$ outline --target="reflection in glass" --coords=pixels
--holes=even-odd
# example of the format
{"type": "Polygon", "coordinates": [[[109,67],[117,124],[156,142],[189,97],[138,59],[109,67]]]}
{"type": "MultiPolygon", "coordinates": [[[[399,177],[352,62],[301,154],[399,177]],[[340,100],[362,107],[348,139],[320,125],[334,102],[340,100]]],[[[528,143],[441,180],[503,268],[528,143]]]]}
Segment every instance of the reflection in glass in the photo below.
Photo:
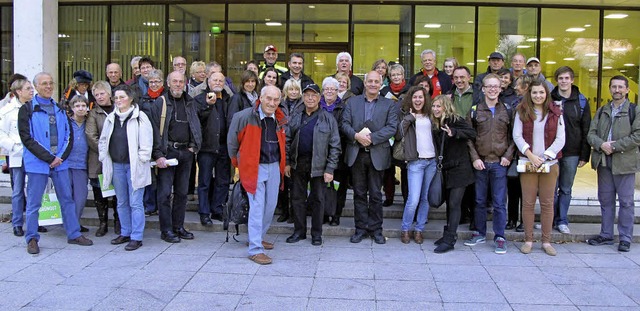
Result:
{"type": "Polygon", "coordinates": [[[628,95],[631,101],[635,103],[638,102],[640,54],[640,33],[637,31],[640,18],[640,12],[634,11],[604,11],[605,18],[603,24],[604,28],[602,82],[602,88],[601,97],[605,103],[612,98],[608,89],[608,85],[610,78],[616,75],[625,75],[629,80],[629,87],[630,91],[628,95]],[[619,18],[606,18],[613,16],[619,18]]]}
{"type": "Polygon", "coordinates": [[[177,56],[181,56],[187,58],[187,75],[189,75],[190,64],[194,61],[201,60],[206,62],[215,61],[222,65],[224,69],[226,65],[225,37],[224,24],[225,8],[224,4],[195,4],[191,5],[173,5],[169,6],[169,58],[170,60],[177,56]]]}

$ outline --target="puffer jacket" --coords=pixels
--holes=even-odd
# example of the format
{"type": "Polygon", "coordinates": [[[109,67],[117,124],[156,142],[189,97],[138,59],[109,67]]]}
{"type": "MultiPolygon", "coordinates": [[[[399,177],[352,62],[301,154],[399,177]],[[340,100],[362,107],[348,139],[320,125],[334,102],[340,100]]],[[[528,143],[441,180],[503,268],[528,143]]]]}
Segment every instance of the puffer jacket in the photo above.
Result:
{"type": "MultiPolygon", "coordinates": [[[[150,162],[153,145],[153,131],[151,123],[145,113],[140,111],[138,106],[135,105],[130,118],[126,123],[127,141],[129,153],[130,175],[132,186],[134,190],[143,188],[151,183],[151,177],[150,162]]],[[[109,151],[109,146],[115,123],[120,121],[114,110],[106,118],[99,142],[99,159],[102,163],[103,179],[102,189],[108,188],[112,181],[113,175],[113,163],[109,151]]]]}
{"type": "MultiPolygon", "coordinates": [[[[319,107],[313,114],[317,114],[317,121],[314,127],[311,167],[311,177],[316,177],[321,176],[325,173],[333,174],[338,165],[339,156],[341,152],[341,147],[338,123],[332,114],[319,107]]],[[[303,105],[293,112],[288,124],[289,128],[287,132],[287,164],[295,169],[297,165],[298,147],[300,130],[307,122],[302,123],[302,117],[305,112],[306,107],[303,105]]]]}
{"type": "Polygon", "coordinates": [[[507,109],[505,104],[501,102],[497,103],[495,107],[495,117],[485,102],[482,98],[481,103],[471,108],[467,116],[467,121],[476,130],[477,134],[475,141],[468,141],[470,158],[472,162],[479,159],[488,162],[500,162],[502,156],[511,162],[515,149],[515,144],[512,137],[512,124],[513,120],[512,111],[507,109]]]}
{"type": "Polygon", "coordinates": [[[18,113],[20,108],[23,104],[19,102],[18,97],[13,97],[7,104],[0,109],[0,146],[3,155],[9,155],[9,168],[15,168],[22,167],[23,149],[22,141],[20,139],[18,128],[18,113]]]}
{"type": "Polygon", "coordinates": [[[640,171],[640,155],[638,146],[640,146],[640,110],[636,106],[634,123],[630,125],[629,107],[630,103],[627,99],[622,105],[620,112],[612,119],[612,112],[611,103],[608,103],[598,109],[591,123],[587,137],[588,141],[592,148],[591,162],[592,167],[595,171],[605,159],[605,154],[599,147],[608,140],[609,129],[613,125],[611,140],[615,141],[612,145],[614,152],[612,155],[612,171],[613,175],[630,174],[640,171]]]}

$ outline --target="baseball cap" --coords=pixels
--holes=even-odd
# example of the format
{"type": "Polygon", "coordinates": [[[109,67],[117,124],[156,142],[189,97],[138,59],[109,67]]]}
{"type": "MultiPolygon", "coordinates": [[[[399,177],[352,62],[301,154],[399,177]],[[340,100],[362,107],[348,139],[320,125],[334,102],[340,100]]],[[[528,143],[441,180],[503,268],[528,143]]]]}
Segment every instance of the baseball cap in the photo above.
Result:
{"type": "Polygon", "coordinates": [[[527,65],[531,62],[536,61],[534,62],[540,63],[540,60],[539,59],[535,57],[532,57],[528,59],[526,63],[527,65]]]}
{"type": "Polygon", "coordinates": [[[320,92],[320,90],[317,84],[309,84],[303,89],[303,93],[307,91],[307,90],[311,90],[319,94],[320,92]]]}
{"type": "Polygon", "coordinates": [[[272,51],[277,52],[277,48],[273,45],[267,45],[264,50],[264,52],[266,52],[270,50],[274,50],[272,51]]]}
{"type": "Polygon", "coordinates": [[[494,52],[490,54],[489,59],[499,59],[504,60],[504,55],[503,57],[502,53],[498,52],[494,52]]]}

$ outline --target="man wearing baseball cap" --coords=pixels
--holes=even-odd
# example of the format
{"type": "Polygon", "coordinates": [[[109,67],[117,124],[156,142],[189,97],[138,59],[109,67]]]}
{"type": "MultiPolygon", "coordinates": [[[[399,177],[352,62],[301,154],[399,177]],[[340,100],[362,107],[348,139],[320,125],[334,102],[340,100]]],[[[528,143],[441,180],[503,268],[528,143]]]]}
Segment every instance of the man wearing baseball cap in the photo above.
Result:
{"type": "Polygon", "coordinates": [[[287,158],[285,170],[285,175],[292,178],[291,198],[294,220],[294,233],[286,239],[286,243],[294,243],[306,239],[307,223],[306,210],[308,201],[312,208],[311,244],[315,246],[322,246],[322,228],[325,204],[324,200],[326,184],[333,180],[334,171],[338,165],[338,160],[341,148],[338,124],[336,120],[330,112],[320,108],[321,93],[317,84],[308,84],[303,91],[304,105],[299,105],[292,113],[288,124],[289,128],[287,135],[287,158]],[[310,194],[307,196],[307,184],[310,184],[310,194]]]}
{"type": "Polygon", "coordinates": [[[549,92],[554,89],[554,87],[552,83],[546,79],[544,75],[540,72],[542,71],[540,60],[536,57],[531,57],[526,61],[527,74],[531,76],[535,79],[545,82],[548,88],[549,92]]]}
{"type": "MultiPolygon", "coordinates": [[[[490,73],[496,74],[498,70],[504,68],[504,55],[500,52],[494,51],[489,56],[489,65],[486,72],[481,74],[478,74],[474,80],[473,87],[473,104],[479,104],[484,97],[484,93],[482,92],[483,84],[483,80],[486,75],[490,73]]],[[[468,112],[457,112],[464,117],[468,112]]]]}
{"type": "Polygon", "coordinates": [[[278,75],[280,76],[289,70],[287,68],[276,64],[278,56],[278,52],[276,46],[271,44],[265,47],[263,56],[264,58],[264,63],[259,66],[260,73],[258,78],[262,79],[264,72],[267,68],[272,67],[278,71],[278,75]]]}

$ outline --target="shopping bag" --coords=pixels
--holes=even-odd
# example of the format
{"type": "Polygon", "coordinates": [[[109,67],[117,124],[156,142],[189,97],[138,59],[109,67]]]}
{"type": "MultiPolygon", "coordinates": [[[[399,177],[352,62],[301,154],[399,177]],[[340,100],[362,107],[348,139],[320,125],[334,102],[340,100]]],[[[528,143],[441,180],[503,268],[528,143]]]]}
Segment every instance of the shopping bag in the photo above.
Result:
{"type": "Polygon", "coordinates": [[[102,189],[103,181],[103,175],[101,174],[99,174],[99,184],[103,198],[112,197],[110,196],[115,196],[115,189],[112,182],[108,188],[104,189],[103,187],[102,189]]]}
{"type": "Polygon", "coordinates": [[[39,217],[38,222],[39,226],[59,225],[63,223],[61,209],[60,204],[57,199],[55,192],[52,190],[48,193],[44,193],[42,199],[42,203],[41,207],[39,211],[39,217]]]}

